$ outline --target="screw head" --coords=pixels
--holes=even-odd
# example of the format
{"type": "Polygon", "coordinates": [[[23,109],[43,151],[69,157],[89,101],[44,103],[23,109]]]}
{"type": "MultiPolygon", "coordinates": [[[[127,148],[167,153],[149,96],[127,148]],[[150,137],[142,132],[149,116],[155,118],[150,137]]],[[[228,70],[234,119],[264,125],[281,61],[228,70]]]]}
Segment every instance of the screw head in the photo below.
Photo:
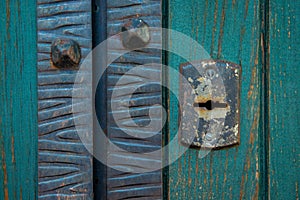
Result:
{"type": "Polygon", "coordinates": [[[215,69],[211,68],[207,68],[209,69],[206,69],[206,76],[209,78],[213,78],[216,74],[216,73],[215,69]]]}
{"type": "Polygon", "coordinates": [[[81,52],[80,47],[78,43],[71,39],[57,39],[52,42],[51,47],[51,60],[54,67],[63,69],[67,69],[78,68],[81,58],[81,52]]]}
{"type": "Polygon", "coordinates": [[[122,26],[122,30],[121,37],[122,43],[124,47],[131,50],[141,48],[146,46],[150,41],[150,30],[148,24],[143,20],[139,18],[136,18],[132,19],[128,22],[122,26]]]}

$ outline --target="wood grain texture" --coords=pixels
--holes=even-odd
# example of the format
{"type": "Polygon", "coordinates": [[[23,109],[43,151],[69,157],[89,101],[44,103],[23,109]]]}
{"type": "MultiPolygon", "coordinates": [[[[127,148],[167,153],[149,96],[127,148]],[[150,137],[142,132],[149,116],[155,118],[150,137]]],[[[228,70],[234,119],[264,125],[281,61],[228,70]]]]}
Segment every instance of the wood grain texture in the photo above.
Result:
{"type": "Polygon", "coordinates": [[[37,104],[36,51],[36,13],[32,11],[36,10],[36,2],[28,0],[21,1],[7,0],[1,2],[0,7],[1,11],[0,15],[1,21],[0,26],[1,30],[0,39],[1,39],[0,46],[0,199],[6,200],[11,199],[37,199],[37,138],[37,104]]]}
{"type": "MultiPolygon", "coordinates": [[[[162,199],[162,175],[161,170],[157,171],[139,174],[127,172],[150,168],[154,165],[161,165],[161,155],[153,156],[146,156],[142,154],[160,149],[162,144],[162,134],[154,131],[140,131],[141,127],[145,126],[150,123],[149,112],[151,108],[156,111],[151,120],[161,123],[162,117],[159,111],[159,106],[153,106],[156,104],[161,104],[162,100],[161,81],[161,66],[150,66],[144,67],[137,74],[129,71],[146,63],[161,63],[161,51],[153,49],[143,49],[130,52],[123,55],[110,65],[107,71],[107,121],[107,129],[109,139],[122,150],[115,150],[108,146],[108,162],[114,169],[108,167],[107,174],[107,199],[162,199]],[[145,138],[138,138],[126,134],[127,130],[139,136],[145,138]],[[118,110],[112,111],[111,107],[112,103],[118,104],[118,110]],[[121,77],[125,84],[117,84],[121,77]],[[136,91],[132,92],[128,91],[133,87],[136,87],[136,91]],[[130,117],[126,116],[126,110],[130,110],[130,117]],[[123,127],[119,127],[116,122],[121,123],[123,127]],[[111,92],[115,92],[117,95],[113,97],[111,92]],[[117,120],[113,115],[118,115],[117,120]],[[130,107],[126,106],[130,101],[130,107]],[[151,82],[144,82],[151,79],[151,82]]],[[[121,1],[107,1],[107,31],[108,37],[112,36],[121,32],[122,26],[130,20],[138,16],[146,22],[151,27],[161,27],[161,0],[147,1],[139,1],[123,0],[121,1]]],[[[115,54],[121,55],[123,48],[120,36],[116,36],[112,41],[108,43],[108,56],[115,54]]],[[[161,44],[161,37],[159,33],[151,33],[152,37],[150,44],[161,44]]]]}
{"type": "MultiPolygon", "coordinates": [[[[261,24],[260,1],[257,0],[253,1],[245,0],[237,1],[233,0],[199,1],[194,0],[188,1],[177,0],[170,2],[169,9],[169,27],[188,35],[197,41],[203,46],[213,59],[222,59],[241,65],[242,69],[241,102],[240,145],[232,148],[210,152],[205,158],[198,158],[198,150],[189,150],[176,162],[169,167],[169,199],[258,199],[260,179],[261,175],[260,171],[261,163],[259,146],[262,132],[261,127],[261,116],[262,108],[261,104],[262,74],[261,51],[261,24]]],[[[178,126],[178,110],[176,97],[170,95],[170,105],[169,103],[170,115],[169,128],[171,139],[176,134],[178,126]]],[[[168,59],[169,65],[177,69],[184,60],[176,55],[171,54],[168,59]]],[[[169,82],[178,88],[178,81],[172,77],[169,82]]],[[[176,41],[169,38],[169,45],[176,45],[176,41]]],[[[176,153],[177,149],[173,149],[171,153],[176,153]]],[[[192,56],[193,49],[190,50],[192,56]]]]}
{"type": "Polygon", "coordinates": [[[298,1],[275,0],[270,2],[269,9],[269,43],[268,47],[269,61],[268,65],[269,69],[269,120],[270,118],[269,127],[270,131],[269,138],[269,194],[270,199],[299,199],[299,149],[300,131],[299,87],[300,83],[299,78],[300,73],[299,64],[300,26],[300,5],[298,1]]]}
{"type": "MultiPolygon", "coordinates": [[[[86,117],[87,113],[72,113],[72,96],[73,84],[79,84],[82,82],[74,82],[78,70],[55,70],[50,67],[50,48],[52,41],[58,38],[65,38],[74,40],[80,45],[83,60],[91,49],[92,45],[91,22],[91,1],[85,0],[66,1],[48,0],[38,0],[37,12],[38,34],[38,99],[39,140],[38,145],[39,156],[38,160],[39,166],[38,171],[39,199],[92,199],[92,184],[93,180],[92,175],[92,158],[83,145],[78,135],[77,131],[83,131],[88,130],[88,123],[75,128],[74,119],[86,117]]],[[[78,98],[86,99],[85,93],[83,93],[78,98]]],[[[85,106],[83,101],[80,106],[85,106]]]]}

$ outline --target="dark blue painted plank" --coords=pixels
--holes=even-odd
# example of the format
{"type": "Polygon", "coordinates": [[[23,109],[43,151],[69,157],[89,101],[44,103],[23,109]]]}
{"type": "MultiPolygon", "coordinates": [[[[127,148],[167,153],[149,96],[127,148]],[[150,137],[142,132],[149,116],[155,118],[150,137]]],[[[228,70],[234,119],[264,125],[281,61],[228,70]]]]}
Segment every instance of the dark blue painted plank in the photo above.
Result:
{"type": "MultiPolygon", "coordinates": [[[[143,153],[152,152],[161,148],[162,144],[162,132],[140,130],[151,122],[162,123],[162,116],[160,111],[160,107],[154,104],[162,104],[162,88],[161,84],[162,70],[160,66],[143,67],[138,73],[133,73],[131,70],[144,64],[151,63],[161,64],[162,60],[162,54],[160,49],[142,49],[138,51],[132,51],[123,55],[112,63],[107,70],[107,130],[107,134],[112,143],[122,149],[117,150],[113,149],[111,145],[107,145],[109,153],[107,159],[112,168],[107,168],[107,199],[162,199],[162,170],[135,174],[136,170],[150,169],[154,166],[162,166],[162,155],[150,156],[143,155],[143,153]],[[149,109],[155,110],[152,120],[149,117],[149,109]],[[111,105],[117,106],[116,110],[111,110],[111,105]],[[118,81],[122,78],[123,83],[119,85],[118,81]],[[127,117],[126,110],[131,114],[127,117]],[[128,131],[136,136],[129,135],[128,131]],[[134,91],[128,91],[134,87],[134,91]],[[146,83],[145,80],[152,80],[146,83]],[[122,124],[121,128],[117,123],[122,124]]],[[[161,27],[161,0],[149,1],[136,1],[126,0],[124,1],[107,1],[107,32],[108,36],[112,36],[121,32],[122,26],[138,16],[151,27],[161,27]]],[[[108,43],[108,56],[115,55],[119,55],[125,49],[119,36],[113,36],[116,38],[108,43]]],[[[157,44],[161,46],[162,40],[160,32],[152,32],[150,44],[157,44]]]]}
{"type": "MultiPolygon", "coordinates": [[[[92,45],[91,10],[91,1],[87,0],[63,1],[49,0],[38,0],[37,12],[38,16],[37,20],[38,28],[38,88],[39,110],[38,114],[39,126],[39,141],[38,145],[39,157],[39,172],[38,176],[39,180],[39,199],[93,199],[92,157],[82,143],[78,135],[78,131],[88,131],[90,124],[75,127],[74,120],[88,118],[87,113],[72,113],[72,93],[74,84],[79,85],[85,82],[75,82],[76,75],[79,73],[86,73],[91,76],[91,71],[79,72],[76,70],[54,69],[50,60],[50,47],[52,42],[57,39],[71,39],[78,43],[81,49],[82,58],[85,58],[91,49],[92,45]]],[[[78,96],[83,99],[88,97],[88,93],[84,91],[78,96]]],[[[79,105],[83,107],[83,103],[79,105]]]]}

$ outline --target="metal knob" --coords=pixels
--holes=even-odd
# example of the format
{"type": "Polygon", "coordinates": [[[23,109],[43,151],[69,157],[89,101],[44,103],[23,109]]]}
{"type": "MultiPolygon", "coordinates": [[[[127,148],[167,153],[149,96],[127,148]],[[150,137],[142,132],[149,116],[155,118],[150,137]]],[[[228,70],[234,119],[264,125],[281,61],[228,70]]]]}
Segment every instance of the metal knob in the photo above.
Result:
{"type": "Polygon", "coordinates": [[[51,60],[53,65],[52,66],[56,68],[65,69],[77,69],[81,59],[81,51],[80,47],[78,43],[71,39],[57,39],[52,42],[51,47],[51,60]]]}
{"type": "Polygon", "coordinates": [[[121,36],[122,42],[124,47],[131,50],[134,49],[136,49],[144,47],[150,42],[150,30],[148,24],[143,20],[139,18],[133,18],[135,19],[131,19],[130,21],[123,25],[122,30],[121,36]]]}

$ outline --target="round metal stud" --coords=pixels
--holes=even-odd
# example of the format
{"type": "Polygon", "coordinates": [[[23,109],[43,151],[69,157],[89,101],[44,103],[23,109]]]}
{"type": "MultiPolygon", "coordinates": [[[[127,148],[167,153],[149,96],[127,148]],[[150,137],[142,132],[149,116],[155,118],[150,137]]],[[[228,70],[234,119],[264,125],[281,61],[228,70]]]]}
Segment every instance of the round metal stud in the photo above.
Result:
{"type": "Polygon", "coordinates": [[[80,47],[78,43],[71,39],[57,39],[52,42],[51,49],[51,59],[53,66],[53,67],[63,69],[77,69],[81,59],[81,52],[80,47]]]}
{"type": "Polygon", "coordinates": [[[130,21],[123,25],[122,30],[121,37],[122,43],[124,47],[131,50],[145,47],[150,41],[150,29],[147,23],[143,20],[139,18],[135,18],[130,20],[130,21]]]}
{"type": "Polygon", "coordinates": [[[209,78],[213,78],[216,74],[216,73],[215,69],[211,68],[207,68],[209,69],[206,69],[206,76],[209,78]]]}

